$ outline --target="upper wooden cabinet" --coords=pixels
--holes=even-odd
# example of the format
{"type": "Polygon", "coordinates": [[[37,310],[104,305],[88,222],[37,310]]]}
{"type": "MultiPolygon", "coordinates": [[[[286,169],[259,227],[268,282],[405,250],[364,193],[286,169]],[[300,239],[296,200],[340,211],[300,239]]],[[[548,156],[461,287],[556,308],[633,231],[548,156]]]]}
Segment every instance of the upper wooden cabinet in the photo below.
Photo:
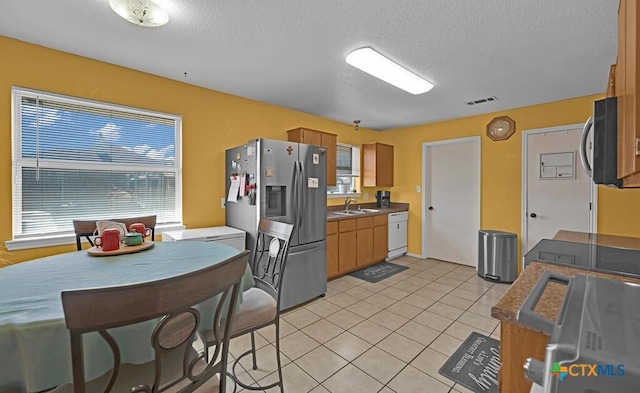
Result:
{"type": "Polygon", "coordinates": [[[607,98],[616,96],[615,95],[615,88],[616,70],[616,66],[615,64],[610,66],[610,71],[608,83],[607,87],[606,96],[607,98]]]}
{"type": "Polygon", "coordinates": [[[362,173],[362,183],[363,187],[385,186],[393,186],[394,181],[393,176],[394,146],[379,143],[362,144],[362,151],[363,163],[361,171],[362,173]]]}
{"type": "Polygon", "coordinates": [[[288,141],[297,142],[324,147],[327,149],[327,186],[335,186],[337,182],[336,171],[337,138],[337,135],[315,130],[303,128],[295,128],[297,129],[288,130],[288,141]]]}
{"type": "Polygon", "coordinates": [[[615,68],[614,91],[617,98],[618,114],[618,177],[622,178],[624,187],[640,187],[640,130],[637,125],[640,114],[640,104],[636,94],[639,79],[640,69],[637,60],[638,36],[640,32],[639,17],[639,8],[636,0],[620,0],[618,16],[618,60],[615,68]]]}

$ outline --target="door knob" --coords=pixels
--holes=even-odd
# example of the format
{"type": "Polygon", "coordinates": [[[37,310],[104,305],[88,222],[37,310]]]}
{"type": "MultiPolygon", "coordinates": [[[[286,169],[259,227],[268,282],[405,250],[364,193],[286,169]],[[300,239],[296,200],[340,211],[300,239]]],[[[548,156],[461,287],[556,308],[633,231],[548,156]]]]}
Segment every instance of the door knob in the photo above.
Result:
{"type": "Polygon", "coordinates": [[[429,206],[428,209],[429,210],[434,210],[433,206],[429,206]]]}
{"type": "Polygon", "coordinates": [[[537,214],[535,213],[531,213],[530,216],[532,218],[536,218],[537,216],[537,214]]]}

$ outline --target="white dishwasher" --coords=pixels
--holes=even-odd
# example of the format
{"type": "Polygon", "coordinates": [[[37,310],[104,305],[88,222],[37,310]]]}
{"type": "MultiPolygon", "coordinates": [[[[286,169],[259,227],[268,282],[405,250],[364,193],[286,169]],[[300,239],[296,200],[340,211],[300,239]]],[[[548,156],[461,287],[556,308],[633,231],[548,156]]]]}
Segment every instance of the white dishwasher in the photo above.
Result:
{"type": "Polygon", "coordinates": [[[244,231],[234,228],[226,226],[218,226],[220,227],[215,227],[191,229],[176,231],[169,231],[161,233],[163,241],[194,241],[217,242],[231,246],[241,251],[245,251],[246,247],[245,241],[246,235],[244,231]]]}
{"type": "Polygon", "coordinates": [[[407,232],[408,212],[398,212],[388,214],[388,255],[387,260],[389,260],[401,256],[407,252],[407,232]]]}

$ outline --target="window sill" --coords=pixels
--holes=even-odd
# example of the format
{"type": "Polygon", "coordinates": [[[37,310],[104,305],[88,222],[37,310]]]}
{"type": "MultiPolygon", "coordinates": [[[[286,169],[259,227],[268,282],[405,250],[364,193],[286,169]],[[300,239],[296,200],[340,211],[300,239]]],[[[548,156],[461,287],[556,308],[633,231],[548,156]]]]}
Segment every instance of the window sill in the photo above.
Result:
{"type": "MultiPolygon", "coordinates": [[[[4,243],[8,251],[24,250],[29,249],[74,244],[77,242],[74,234],[66,234],[62,235],[34,237],[10,240],[4,243]]],[[[186,229],[186,226],[179,224],[172,224],[168,225],[156,226],[156,235],[160,234],[165,231],[182,230],[186,229]]],[[[81,242],[86,243],[86,239],[83,238],[81,242]]]]}
{"type": "Polygon", "coordinates": [[[327,193],[327,197],[328,199],[335,198],[340,198],[357,197],[361,197],[362,194],[358,192],[351,192],[347,193],[327,193]]]}

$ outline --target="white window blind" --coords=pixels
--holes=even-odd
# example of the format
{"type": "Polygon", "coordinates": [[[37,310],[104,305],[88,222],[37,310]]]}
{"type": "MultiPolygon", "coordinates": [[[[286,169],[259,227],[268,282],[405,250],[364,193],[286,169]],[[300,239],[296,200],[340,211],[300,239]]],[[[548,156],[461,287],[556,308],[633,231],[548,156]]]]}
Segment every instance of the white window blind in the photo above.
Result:
{"type": "Polygon", "coordinates": [[[333,187],[327,187],[327,193],[330,195],[345,195],[357,193],[358,189],[359,168],[360,156],[360,149],[355,146],[341,144],[337,144],[336,164],[337,178],[337,185],[333,187]]]}
{"type": "Polygon", "coordinates": [[[159,224],[181,222],[181,173],[179,151],[181,120],[179,116],[164,114],[17,88],[13,88],[13,238],[17,239],[29,237],[55,235],[73,232],[72,219],[103,219],[157,214],[159,224]]]}

